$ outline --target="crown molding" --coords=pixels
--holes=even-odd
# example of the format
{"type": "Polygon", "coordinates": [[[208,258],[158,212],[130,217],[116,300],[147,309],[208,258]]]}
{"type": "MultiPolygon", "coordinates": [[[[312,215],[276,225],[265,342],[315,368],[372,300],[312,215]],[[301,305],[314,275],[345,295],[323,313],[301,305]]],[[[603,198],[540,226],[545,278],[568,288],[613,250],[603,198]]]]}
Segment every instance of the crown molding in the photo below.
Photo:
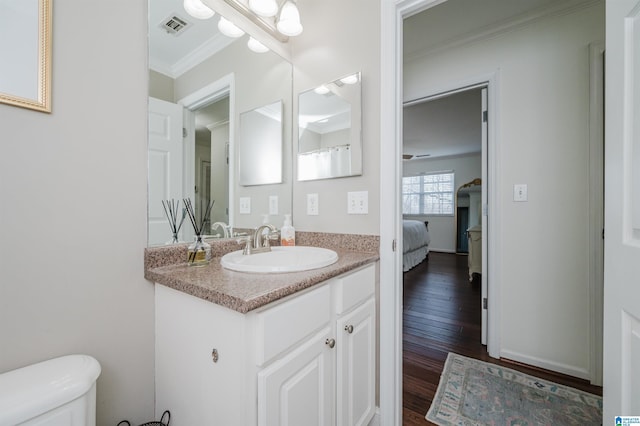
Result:
{"type": "Polygon", "coordinates": [[[166,75],[174,79],[179,77],[196,66],[200,64],[212,56],[225,48],[236,40],[220,34],[210,39],[188,54],[183,57],[173,65],[150,59],[149,68],[155,71],[166,75]]]}

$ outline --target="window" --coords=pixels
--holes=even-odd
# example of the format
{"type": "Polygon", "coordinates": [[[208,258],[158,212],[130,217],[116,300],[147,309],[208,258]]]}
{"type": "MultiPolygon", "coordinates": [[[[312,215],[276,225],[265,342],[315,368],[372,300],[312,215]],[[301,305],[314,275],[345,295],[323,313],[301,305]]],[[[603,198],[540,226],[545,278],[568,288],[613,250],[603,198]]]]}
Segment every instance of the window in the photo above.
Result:
{"type": "Polygon", "coordinates": [[[419,176],[403,177],[402,182],[403,214],[410,215],[443,215],[445,216],[454,214],[454,172],[439,172],[419,176]]]}

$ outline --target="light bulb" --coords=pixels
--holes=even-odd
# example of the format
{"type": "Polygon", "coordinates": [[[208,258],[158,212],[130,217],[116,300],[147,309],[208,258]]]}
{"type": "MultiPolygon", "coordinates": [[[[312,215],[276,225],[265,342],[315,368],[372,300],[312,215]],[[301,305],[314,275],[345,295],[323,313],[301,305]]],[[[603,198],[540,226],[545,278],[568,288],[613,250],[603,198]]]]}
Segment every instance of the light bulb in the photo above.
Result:
{"type": "Polygon", "coordinates": [[[321,95],[327,94],[330,90],[327,86],[323,85],[320,86],[314,89],[314,92],[321,95]]]}
{"type": "Polygon", "coordinates": [[[257,53],[264,53],[270,50],[263,44],[257,40],[252,37],[250,37],[248,41],[247,45],[249,49],[257,53]]]}
{"type": "Polygon", "coordinates": [[[225,18],[221,16],[218,24],[218,28],[222,34],[229,37],[236,38],[243,36],[246,33],[234,24],[225,18]]]}
{"type": "Polygon", "coordinates": [[[253,11],[260,16],[267,17],[272,17],[276,15],[278,10],[278,5],[276,0],[249,0],[249,8],[253,11]]]}
{"type": "Polygon", "coordinates": [[[287,1],[282,8],[277,25],[276,25],[279,32],[285,35],[290,36],[296,36],[302,33],[303,29],[300,20],[299,12],[295,4],[290,1],[287,1]]]}
{"type": "Polygon", "coordinates": [[[354,84],[358,82],[359,81],[357,73],[352,75],[350,75],[339,80],[343,83],[346,84],[354,84]]]}
{"type": "Polygon", "coordinates": [[[184,0],[183,6],[187,13],[191,16],[198,19],[208,19],[214,16],[215,12],[207,6],[200,0],[184,0]]]}

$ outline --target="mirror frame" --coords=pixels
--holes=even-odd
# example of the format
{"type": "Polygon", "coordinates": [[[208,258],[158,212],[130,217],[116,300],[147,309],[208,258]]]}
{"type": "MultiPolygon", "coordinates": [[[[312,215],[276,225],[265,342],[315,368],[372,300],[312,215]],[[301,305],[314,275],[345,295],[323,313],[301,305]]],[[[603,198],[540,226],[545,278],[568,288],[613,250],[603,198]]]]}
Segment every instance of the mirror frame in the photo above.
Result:
{"type": "Polygon", "coordinates": [[[455,245],[454,249],[456,253],[459,253],[458,240],[458,198],[460,191],[465,188],[469,188],[474,186],[478,186],[482,187],[482,182],[481,178],[476,178],[462,185],[456,190],[454,197],[454,237],[455,245]]]}
{"type": "MultiPolygon", "coordinates": [[[[37,70],[29,69],[32,64],[22,63],[15,64],[21,74],[25,75],[36,73],[36,78],[37,94],[35,98],[24,97],[24,94],[18,93],[17,87],[9,85],[6,92],[0,92],[0,103],[2,103],[38,111],[51,113],[51,70],[52,42],[51,38],[52,30],[52,0],[33,0],[37,2],[37,9],[38,18],[36,23],[38,31],[37,40],[37,45],[29,56],[37,56],[37,70]]],[[[3,57],[15,57],[15,55],[11,55],[11,51],[0,52],[3,57]]],[[[12,40],[24,39],[19,35],[12,34],[10,38],[12,40]]],[[[23,0],[14,0],[16,4],[24,5],[26,2],[23,0]]],[[[0,37],[4,37],[1,32],[0,37]]]]}

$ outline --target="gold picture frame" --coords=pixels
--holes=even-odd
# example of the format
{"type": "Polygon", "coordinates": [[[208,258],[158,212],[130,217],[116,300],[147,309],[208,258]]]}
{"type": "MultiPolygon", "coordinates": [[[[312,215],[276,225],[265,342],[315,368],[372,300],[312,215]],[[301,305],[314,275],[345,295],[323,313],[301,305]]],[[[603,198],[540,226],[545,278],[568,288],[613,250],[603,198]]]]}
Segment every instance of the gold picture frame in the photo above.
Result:
{"type": "Polygon", "coordinates": [[[43,112],[51,113],[51,98],[52,4],[53,0],[0,0],[0,55],[3,63],[0,69],[0,103],[7,104],[43,112]]]}

